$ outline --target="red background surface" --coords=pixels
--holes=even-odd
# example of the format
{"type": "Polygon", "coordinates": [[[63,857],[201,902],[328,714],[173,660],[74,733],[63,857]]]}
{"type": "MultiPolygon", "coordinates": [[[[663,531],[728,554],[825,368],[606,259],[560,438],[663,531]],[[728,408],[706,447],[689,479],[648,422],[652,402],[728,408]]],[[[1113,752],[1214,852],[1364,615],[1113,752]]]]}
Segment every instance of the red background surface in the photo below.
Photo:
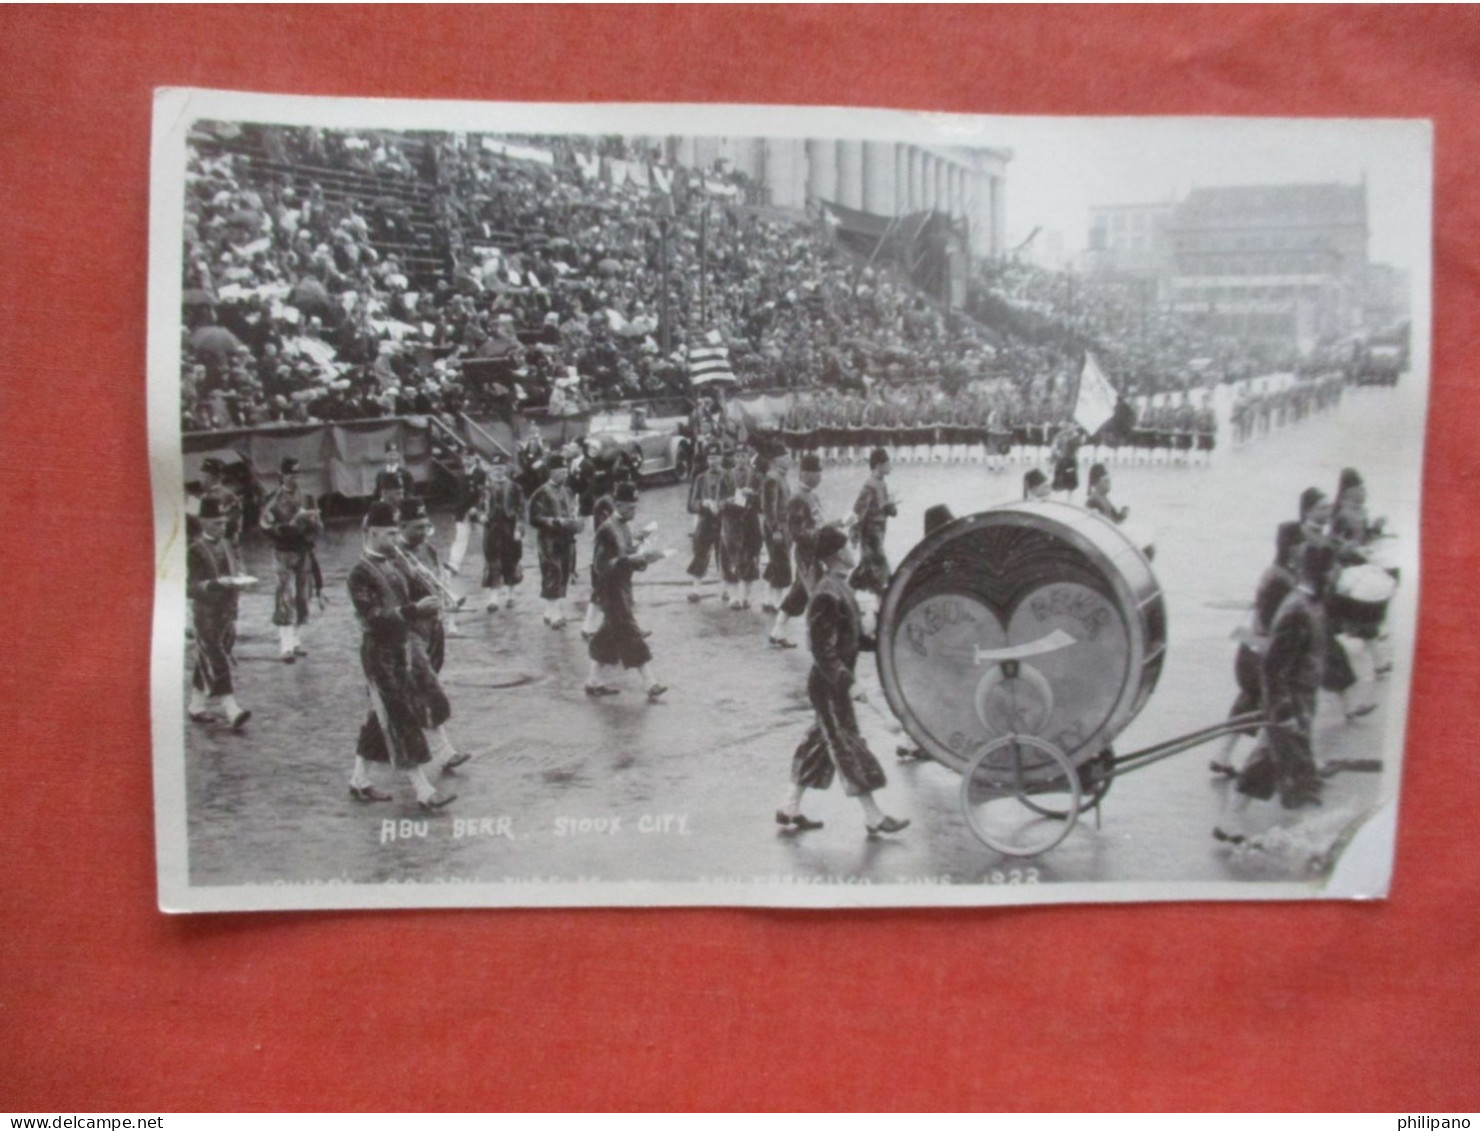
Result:
{"type": "Polygon", "coordinates": [[[0,421],[1,591],[0,736],[7,753],[0,917],[0,1107],[36,1110],[597,1107],[1353,1108],[1434,1111],[1480,1108],[1480,854],[1476,850],[1476,549],[1477,284],[1480,280],[1480,15],[1472,8],[1176,9],[28,9],[0,10],[0,421]],[[496,99],[858,104],[959,112],[1403,116],[1436,120],[1436,337],[1425,487],[1424,592],[1394,897],[1375,905],[1174,905],[826,914],[741,911],[431,912],[166,917],[155,910],[148,674],[153,552],[144,406],[146,235],[151,89],[167,84],[313,94],[496,99]]]}

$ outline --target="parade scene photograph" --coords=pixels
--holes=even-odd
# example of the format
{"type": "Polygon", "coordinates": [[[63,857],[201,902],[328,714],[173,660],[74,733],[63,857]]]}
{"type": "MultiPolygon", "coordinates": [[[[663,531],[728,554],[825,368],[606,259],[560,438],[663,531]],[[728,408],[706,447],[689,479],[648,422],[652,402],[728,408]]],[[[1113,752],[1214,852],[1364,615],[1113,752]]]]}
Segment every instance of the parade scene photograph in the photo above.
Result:
{"type": "Polygon", "coordinates": [[[1382,897],[1390,880],[1417,614],[1421,475],[1429,380],[1432,136],[1427,122],[1386,120],[995,118],[786,107],[430,104],[160,90],[155,106],[150,269],[150,433],[158,554],[153,683],[160,905],[172,911],[418,906],[743,904],[824,907],[1083,901],[1382,897]]]}

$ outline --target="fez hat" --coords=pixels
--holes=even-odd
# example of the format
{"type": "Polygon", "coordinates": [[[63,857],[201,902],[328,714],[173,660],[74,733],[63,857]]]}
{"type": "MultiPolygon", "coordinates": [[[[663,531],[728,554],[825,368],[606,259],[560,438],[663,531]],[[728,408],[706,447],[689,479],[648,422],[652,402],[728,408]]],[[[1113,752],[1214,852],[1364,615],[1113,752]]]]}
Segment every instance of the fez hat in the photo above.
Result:
{"type": "Polygon", "coordinates": [[[200,466],[203,473],[220,474],[224,471],[225,465],[221,460],[215,457],[208,457],[202,461],[200,466]]]}
{"type": "Polygon", "coordinates": [[[614,492],[614,498],[616,503],[636,503],[638,499],[638,490],[636,484],[629,480],[617,483],[614,492]]]}
{"type": "Polygon", "coordinates": [[[871,470],[875,469],[885,463],[889,462],[890,457],[888,452],[882,447],[876,447],[870,452],[869,459],[869,466],[871,470]]]}
{"type": "Polygon", "coordinates": [[[385,452],[388,454],[399,454],[400,450],[399,445],[396,440],[388,440],[385,445],[385,452]]]}
{"type": "Polygon", "coordinates": [[[371,504],[366,519],[366,526],[372,528],[388,528],[397,526],[397,514],[394,505],[386,501],[378,501],[371,504]]]}
{"type": "Polygon", "coordinates": [[[1299,514],[1302,521],[1313,508],[1326,500],[1327,496],[1319,488],[1311,486],[1304,490],[1300,496],[1299,514]]]}
{"type": "Polygon", "coordinates": [[[827,526],[822,529],[817,536],[815,547],[816,556],[819,561],[825,561],[835,556],[847,545],[848,539],[846,534],[836,526],[827,526]]]}
{"type": "Polygon", "coordinates": [[[801,457],[799,468],[800,472],[807,472],[820,473],[822,470],[821,458],[815,453],[808,452],[801,457]]]}
{"type": "Polygon", "coordinates": [[[924,516],[924,530],[927,537],[939,528],[953,521],[954,517],[950,507],[944,504],[936,504],[927,509],[924,516]]]}
{"type": "Polygon", "coordinates": [[[299,461],[293,457],[286,457],[282,459],[279,469],[280,474],[284,476],[298,473],[300,466],[299,461]]]}
{"type": "Polygon", "coordinates": [[[547,470],[552,471],[566,467],[566,459],[558,452],[548,456],[546,460],[546,466],[547,470]]]}
{"type": "Polygon", "coordinates": [[[1089,481],[1092,485],[1109,476],[1108,469],[1104,463],[1094,463],[1089,470],[1089,481]]]}
{"type": "Polygon", "coordinates": [[[1339,479],[1338,494],[1344,494],[1350,490],[1363,485],[1363,479],[1356,469],[1348,467],[1341,471],[1339,479]]]}
{"type": "Polygon", "coordinates": [[[1023,480],[1023,486],[1025,495],[1031,490],[1035,488],[1040,487],[1047,482],[1047,477],[1041,469],[1037,468],[1033,468],[1025,473],[1023,480]]]}
{"type": "Polygon", "coordinates": [[[226,509],[218,498],[210,495],[201,500],[198,518],[203,520],[227,518],[226,509]]]}
{"type": "Polygon", "coordinates": [[[424,501],[418,498],[408,498],[401,505],[399,511],[399,521],[404,524],[413,522],[428,518],[428,513],[424,501]]]}

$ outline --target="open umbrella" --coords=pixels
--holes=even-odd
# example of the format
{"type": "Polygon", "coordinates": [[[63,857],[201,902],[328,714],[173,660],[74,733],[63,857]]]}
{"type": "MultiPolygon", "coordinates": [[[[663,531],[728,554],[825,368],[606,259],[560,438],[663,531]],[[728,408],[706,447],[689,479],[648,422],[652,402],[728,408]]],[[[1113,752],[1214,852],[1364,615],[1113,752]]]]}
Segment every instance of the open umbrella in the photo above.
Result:
{"type": "Polygon", "coordinates": [[[184,291],[182,297],[182,304],[186,307],[213,307],[218,304],[216,298],[207,291],[199,288],[192,288],[184,291]]]}
{"type": "Polygon", "coordinates": [[[599,273],[605,276],[609,276],[618,274],[622,272],[622,264],[617,260],[610,258],[604,258],[596,263],[596,268],[599,273]]]}

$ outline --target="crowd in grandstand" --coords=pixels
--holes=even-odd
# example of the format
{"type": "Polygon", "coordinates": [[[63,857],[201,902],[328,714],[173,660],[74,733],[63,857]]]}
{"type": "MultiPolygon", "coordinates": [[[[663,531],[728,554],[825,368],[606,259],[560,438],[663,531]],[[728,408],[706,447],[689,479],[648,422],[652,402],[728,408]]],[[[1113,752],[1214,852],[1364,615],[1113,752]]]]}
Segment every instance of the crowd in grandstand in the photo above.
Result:
{"type": "Polygon", "coordinates": [[[1003,412],[1048,421],[1066,419],[1078,358],[1091,347],[1124,394],[1180,390],[1242,375],[1231,355],[1191,333],[1178,319],[1072,276],[1005,259],[984,264],[967,314],[948,312],[881,263],[866,263],[829,238],[826,224],[742,205],[743,194],[711,197],[701,176],[670,167],[662,186],[599,176],[596,159],[620,139],[505,139],[479,145],[462,136],[251,127],[198,136],[190,150],[185,211],[182,426],[189,430],[468,410],[498,414],[525,406],[572,412],[593,404],[690,392],[685,345],[718,330],[741,389],[806,389],[861,394],[926,415],[1003,412]],[[969,411],[958,404],[963,389],[973,390],[969,411]]]}

